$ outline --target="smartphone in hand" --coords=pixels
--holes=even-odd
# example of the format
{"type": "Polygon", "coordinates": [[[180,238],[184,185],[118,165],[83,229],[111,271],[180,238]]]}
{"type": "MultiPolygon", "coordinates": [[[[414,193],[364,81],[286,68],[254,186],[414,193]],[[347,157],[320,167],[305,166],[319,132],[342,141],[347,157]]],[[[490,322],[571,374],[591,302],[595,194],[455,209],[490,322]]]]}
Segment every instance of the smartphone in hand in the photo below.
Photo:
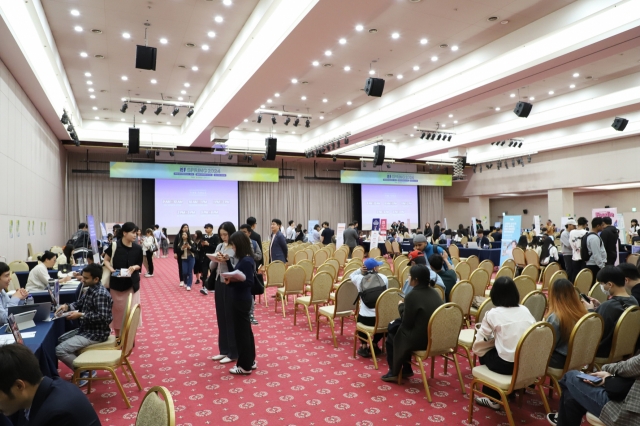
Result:
{"type": "Polygon", "coordinates": [[[587,303],[591,303],[591,301],[588,296],[582,293],[580,295],[587,303]]]}
{"type": "Polygon", "coordinates": [[[602,383],[603,379],[600,377],[595,376],[583,373],[581,373],[576,376],[578,378],[586,381],[593,385],[598,385],[602,383]]]}

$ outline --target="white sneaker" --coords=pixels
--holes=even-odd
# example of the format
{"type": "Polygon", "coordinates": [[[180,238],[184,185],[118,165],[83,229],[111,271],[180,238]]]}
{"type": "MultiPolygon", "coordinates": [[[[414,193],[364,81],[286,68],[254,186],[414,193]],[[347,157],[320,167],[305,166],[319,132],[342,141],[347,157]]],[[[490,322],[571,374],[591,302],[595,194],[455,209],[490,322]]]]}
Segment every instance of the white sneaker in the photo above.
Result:
{"type": "Polygon", "coordinates": [[[181,281],[179,285],[179,287],[184,287],[184,285],[185,285],[183,281],[181,281]]]}
{"type": "Polygon", "coordinates": [[[153,274],[145,274],[145,276],[146,278],[153,277],[153,274]]]}
{"type": "Polygon", "coordinates": [[[225,356],[227,355],[218,354],[220,355],[217,355],[210,358],[215,361],[219,361],[227,357],[225,356]]]}
{"type": "Polygon", "coordinates": [[[251,368],[252,370],[256,370],[257,368],[257,361],[254,360],[253,364],[251,368]]]}
{"type": "Polygon", "coordinates": [[[188,286],[187,289],[187,291],[191,291],[191,287],[188,286]]]}
{"type": "Polygon", "coordinates": [[[493,401],[486,397],[477,397],[476,396],[475,401],[478,405],[484,406],[490,408],[494,410],[499,410],[501,407],[501,405],[493,401]]]}
{"type": "Polygon", "coordinates": [[[251,374],[251,370],[247,371],[238,366],[236,366],[232,368],[228,371],[232,374],[241,375],[249,375],[251,374]]]}
{"type": "Polygon", "coordinates": [[[227,356],[224,357],[224,358],[220,360],[220,363],[223,364],[234,362],[236,362],[236,360],[234,359],[232,359],[227,356]]]}

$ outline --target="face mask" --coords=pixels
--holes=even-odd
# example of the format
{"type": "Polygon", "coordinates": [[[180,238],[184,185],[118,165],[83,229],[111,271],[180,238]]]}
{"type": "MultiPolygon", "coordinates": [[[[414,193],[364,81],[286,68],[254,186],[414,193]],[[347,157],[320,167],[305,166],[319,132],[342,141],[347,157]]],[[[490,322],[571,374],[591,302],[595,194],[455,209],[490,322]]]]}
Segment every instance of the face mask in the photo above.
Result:
{"type": "Polygon", "coordinates": [[[610,290],[606,290],[605,285],[606,284],[600,284],[601,289],[604,294],[608,296],[610,294],[609,291],[610,290]]]}

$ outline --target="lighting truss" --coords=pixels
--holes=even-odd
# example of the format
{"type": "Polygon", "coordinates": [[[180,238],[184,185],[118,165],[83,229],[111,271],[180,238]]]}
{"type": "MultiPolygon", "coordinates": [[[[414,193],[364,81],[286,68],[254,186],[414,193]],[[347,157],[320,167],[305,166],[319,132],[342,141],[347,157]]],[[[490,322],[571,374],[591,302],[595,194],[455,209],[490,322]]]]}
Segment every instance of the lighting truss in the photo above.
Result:
{"type": "Polygon", "coordinates": [[[493,146],[498,146],[502,147],[506,145],[507,143],[507,147],[516,148],[521,148],[523,144],[524,140],[522,139],[515,139],[511,138],[513,139],[507,139],[495,141],[490,144],[493,146]]]}
{"type": "Polygon", "coordinates": [[[436,140],[444,142],[445,141],[449,142],[455,135],[455,133],[449,132],[444,132],[438,129],[436,130],[417,129],[416,132],[420,134],[420,139],[427,140],[436,140]]]}
{"type": "Polygon", "coordinates": [[[349,142],[348,139],[351,134],[350,132],[346,132],[311,148],[305,151],[305,157],[309,158],[321,155],[336,150],[341,150],[340,154],[346,152],[350,150],[345,151],[342,145],[346,146],[349,142]]]}
{"type": "Polygon", "coordinates": [[[69,134],[70,138],[74,141],[75,146],[80,146],[80,142],[74,127],[71,120],[71,116],[63,109],[63,114],[61,117],[61,121],[65,126],[66,124],[66,129],[69,134]]]}

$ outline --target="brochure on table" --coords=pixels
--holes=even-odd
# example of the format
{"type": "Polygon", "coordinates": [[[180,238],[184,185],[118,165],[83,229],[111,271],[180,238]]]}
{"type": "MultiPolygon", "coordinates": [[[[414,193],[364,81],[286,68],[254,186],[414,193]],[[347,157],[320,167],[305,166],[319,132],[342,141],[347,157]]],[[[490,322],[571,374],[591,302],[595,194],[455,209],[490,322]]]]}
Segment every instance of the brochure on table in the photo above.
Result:
{"type": "Polygon", "coordinates": [[[518,215],[519,216],[503,216],[501,248],[500,255],[500,266],[508,259],[513,259],[512,251],[517,245],[518,240],[521,234],[521,225],[522,217],[518,215]]]}

